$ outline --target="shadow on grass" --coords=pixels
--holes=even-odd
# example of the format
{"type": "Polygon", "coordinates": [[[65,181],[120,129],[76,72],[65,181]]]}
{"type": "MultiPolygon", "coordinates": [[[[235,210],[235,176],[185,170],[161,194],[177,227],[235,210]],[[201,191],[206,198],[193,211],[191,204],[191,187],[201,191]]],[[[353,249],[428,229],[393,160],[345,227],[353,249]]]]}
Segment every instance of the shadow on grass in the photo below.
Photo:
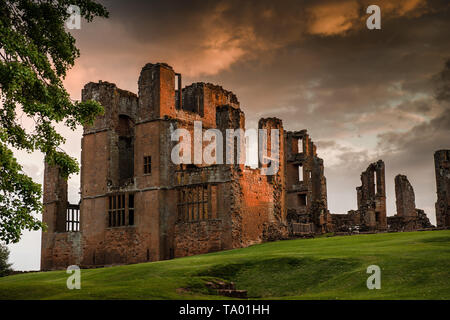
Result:
{"type": "MultiPolygon", "coordinates": [[[[267,298],[299,295],[303,294],[309,290],[316,289],[322,284],[328,282],[331,287],[338,285],[340,277],[349,272],[353,272],[361,265],[361,261],[356,259],[322,259],[281,257],[262,260],[231,264],[219,264],[205,270],[199,271],[196,275],[203,278],[204,282],[211,278],[216,278],[235,282],[237,289],[247,290],[249,298],[267,298]]],[[[198,277],[194,282],[193,291],[205,293],[205,290],[199,286],[198,277]]]]}
{"type": "Polygon", "coordinates": [[[450,236],[439,236],[441,237],[427,238],[423,239],[419,240],[419,241],[427,243],[432,243],[436,242],[441,243],[446,243],[450,244],[450,236]]]}

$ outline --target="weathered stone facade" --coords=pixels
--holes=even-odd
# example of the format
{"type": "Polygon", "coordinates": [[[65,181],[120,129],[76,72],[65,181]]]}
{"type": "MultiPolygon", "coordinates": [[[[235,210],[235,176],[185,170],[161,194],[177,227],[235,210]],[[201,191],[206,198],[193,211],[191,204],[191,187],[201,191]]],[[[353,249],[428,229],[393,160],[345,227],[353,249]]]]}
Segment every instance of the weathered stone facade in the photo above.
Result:
{"type": "Polygon", "coordinates": [[[413,188],[409,181],[405,175],[397,175],[394,180],[395,184],[396,205],[397,211],[397,215],[406,218],[411,218],[416,216],[416,211],[415,196],[413,188]]]}
{"type": "Polygon", "coordinates": [[[387,218],[388,227],[389,231],[410,231],[428,228],[431,228],[432,226],[424,211],[416,208],[414,191],[412,186],[405,175],[397,175],[395,178],[395,186],[396,202],[397,214],[387,218]]]}
{"type": "MultiPolygon", "coordinates": [[[[44,183],[44,209],[43,220],[49,228],[42,235],[41,269],[46,270],[64,268],[71,264],[87,267],[154,261],[248,246],[253,244],[299,236],[307,237],[330,232],[385,232],[389,223],[391,231],[413,230],[430,226],[424,211],[415,208],[414,191],[404,175],[396,178],[397,216],[386,218],[385,165],[381,160],[371,164],[361,175],[362,186],[356,188],[358,208],[345,214],[330,214],[327,203],[327,191],[323,160],[317,156],[316,147],[305,130],[285,132],[281,119],[273,118],[260,119],[258,129],[267,129],[267,138],[256,138],[267,147],[267,153],[254,169],[238,161],[244,152],[235,141],[245,142],[245,116],[235,95],[219,86],[206,83],[195,83],[182,88],[181,76],[165,63],[149,64],[143,67],[138,82],[138,95],[124,90],[109,82],[87,83],[82,92],[82,100],[98,100],[105,108],[104,114],[98,117],[93,125],[85,126],[82,138],[80,204],[69,204],[67,200],[67,181],[61,178],[58,168],[46,165],[44,183]],[[215,164],[195,160],[195,151],[198,146],[198,123],[201,123],[200,137],[210,128],[225,139],[214,142],[224,150],[223,158],[215,164]],[[177,145],[190,145],[191,154],[177,154],[193,158],[193,162],[176,164],[171,157],[177,145]],[[180,129],[189,134],[180,141],[171,139],[172,134],[180,129]],[[271,166],[279,168],[274,175],[262,174],[271,166]],[[272,137],[279,140],[279,150],[272,145],[272,137]],[[232,129],[232,144],[226,137],[232,129]],[[230,153],[233,161],[228,162],[230,153]]],[[[435,153],[438,198],[436,212],[439,226],[450,226],[449,150],[442,150],[435,153]]],[[[201,140],[200,147],[206,148],[213,140],[201,140]]]]}
{"type": "Polygon", "coordinates": [[[356,188],[357,194],[357,203],[358,209],[348,211],[348,214],[331,214],[332,222],[336,232],[347,232],[355,230],[365,232],[370,232],[387,231],[386,198],[385,175],[385,166],[383,160],[379,160],[370,165],[361,175],[361,181],[362,185],[356,188]]]}
{"type": "Polygon", "coordinates": [[[351,210],[346,214],[332,214],[332,222],[334,227],[334,231],[337,232],[341,233],[342,232],[346,233],[358,230],[359,233],[359,228],[361,224],[359,211],[355,210],[351,210]]]}
{"type": "Polygon", "coordinates": [[[291,234],[304,235],[329,232],[333,231],[333,227],[330,212],[328,211],[327,196],[326,179],[324,175],[324,169],[323,160],[317,156],[316,147],[305,130],[292,132],[286,132],[286,160],[287,184],[286,188],[287,194],[287,212],[291,234]]]}
{"type": "Polygon", "coordinates": [[[450,150],[439,150],[435,152],[434,157],[436,179],[437,201],[435,205],[436,211],[436,217],[437,227],[450,227],[450,150]]]}
{"type": "MultiPolygon", "coordinates": [[[[323,161],[317,157],[315,147],[304,130],[297,132],[285,132],[281,120],[274,118],[260,119],[259,129],[268,129],[267,148],[269,163],[260,163],[256,169],[239,163],[209,165],[204,162],[189,164],[175,164],[171,159],[171,153],[179,142],[170,140],[175,129],[185,129],[195,138],[194,121],[202,121],[202,133],[207,129],[217,129],[225,137],[228,129],[245,129],[245,116],[235,95],[219,86],[206,83],[197,83],[181,88],[181,76],[165,63],[144,65],[138,81],[138,95],[121,89],[109,82],[87,83],[82,92],[82,100],[97,100],[105,107],[105,113],[97,118],[93,125],[85,127],[82,139],[80,205],[69,205],[67,201],[67,181],[60,177],[58,169],[46,167],[44,186],[45,221],[49,230],[42,235],[41,269],[46,270],[63,268],[74,263],[84,267],[153,261],[248,246],[256,243],[288,238],[294,221],[287,219],[288,208],[301,215],[312,233],[321,233],[331,229],[331,218],[327,208],[326,183],[323,174],[323,161]],[[279,142],[278,157],[274,157],[270,129],[277,129],[279,142]],[[273,175],[263,175],[260,171],[277,160],[278,172],[273,175]],[[299,184],[297,168],[303,164],[304,182],[299,184]],[[304,195],[306,203],[299,205],[295,196],[300,193],[304,195]],[[299,152],[297,140],[303,140],[303,150],[299,152]]],[[[237,159],[239,151],[235,147],[233,156],[237,159]]],[[[223,150],[229,147],[224,138],[223,150]]]]}
{"type": "Polygon", "coordinates": [[[358,210],[361,228],[362,231],[372,231],[376,230],[383,231],[387,229],[386,202],[385,171],[385,166],[383,160],[378,160],[377,162],[370,164],[368,168],[361,175],[361,179],[362,185],[356,188],[357,192],[357,198],[358,210]]]}

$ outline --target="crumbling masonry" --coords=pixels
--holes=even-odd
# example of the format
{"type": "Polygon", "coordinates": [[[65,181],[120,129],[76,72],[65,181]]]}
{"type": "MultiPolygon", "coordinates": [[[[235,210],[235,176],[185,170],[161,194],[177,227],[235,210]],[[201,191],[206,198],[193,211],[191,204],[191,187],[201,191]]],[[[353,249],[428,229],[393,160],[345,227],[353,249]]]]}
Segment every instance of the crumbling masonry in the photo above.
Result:
{"type": "MultiPolygon", "coordinates": [[[[371,164],[361,175],[362,186],[356,188],[358,209],[344,214],[330,214],[327,203],[327,191],[323,160],[317,156],[316,147],[305,130],[285,133],[281,119],[274,118],[259,119],[258,128],[267,130],[267,157],[254,169],[236,161],[239,154],[235,144],[233,150],[234,164],[209,164],[202,162],[195,164],[174,164],[170,154],[178,143],[195,144],[194,128],[197,121],[202,123],[202,130],[215,129],[225,137],[228,129],[245,129],[245,116],[235,95],[219,86],[206,83],[195,83],[183,88],[181,76],[165,63],[148,64],[143,67],[138,82],[138,95],[118,88],[114,84],[100,81],[86,84],[82,92],[82,99],[99,101],[106,111],[90,126],[85,126],[82,138],[80,200],[78,204],[69,204],[67,199],[67,180],[63,179],[57,167],[45,166],[43,220],[49,229],[42,233],[41,270],[65,268],[73,264],[86,267],[146,262],[249,246],[253,244],[292,237],[307,237],[330,232],[346,232],[354,230],[366,232],[383,232],[389,230],[406,231],[431,226],[423,211],[415,208],[414,191],[405,176],[396,177],[397,216],[386,218],[385,164],[380,160],[371,164]],[[186,129],[194,141],[172,141],[171,134],[177,129],[186,129]],[[271,129],[278,129],[279,151],[271,146],[271,129]],[[273,163],[279,168],[275,175],[265,175],[261,172],[273,163]]],[[[450,150],[440,150],[435,155],[438,200],[436,206],[438,226],[450,226],[450,150]]],[[[225,151],[229,143],[225,138],[222,146],[225,151]]],[[[211,141],[203,141],[203,148],[211,141]]],[[[246,138],[237,134],[237,140],[246,138]]]]}
{"type": "Polygon", "coordinates": [[[279,129],[279,171],[274,175],[261,175],[263,164],[254,169],[241,164],[174,164],[171,159],[171,151],[178,142],[170,139],[173,130],[182,128],[194,133],[194,121],[202,121],[202,130],[214,128],[225,134],[226,129],[245,129],[245,116],[235,95],[219,86],[206,83],[196,83],[182,88],[181,76],[168,65],[161,63],[149,64],[142,69],[138,83],[138,95],[121,89],[109,82],[87,83],[82,92],[82,100],[98,100],[105,108],[105,114],[98,117],[93,125],[85,126],[82,139],[80,201],[77,205],[67,203],[67,181],[60,177],[58,168],[46,166],[44,184],[44,221],[49,227],[42,235],[41,270],[64,268],[73,264],[85,267],[152,261],[242,247],[266,241],[288,238],[295,231],[298,235],[330,231],[331,218],[327,209],[326,185],[323,173],[323,162],[316,154],[316,149],[305,131],[285,132],[281,120],[274,118],[260,119],[259,128],[269,129],[267,141],[271,141],[270,129],[279,129]]]}
{"type": "Polygon", "coordinates": [[[287,132],[286,137],[287,153],[286,157],[287,165],[287,215],[292,234],[304,236],[333,231],[331,216],[327,204],[327,198],[326,179],[324,175],[324,169],[323,160],[317,156],[316,147],[305,130],[296,132],[287,132]]]}
{"type": "Polygon", "coordinates": [[[387,230],[386,210],[385,166],[383,160],[376,161],[378,162],[370,164],[366,171],[361,174],[362,185],[356,189],[357,193],[358,212],[360,216],[360,223],[363,231],[366,230],[387,230]]]}
{"type": "Polygon", "coordinates": [[[336,230],[345,232],[357,225],[360,231],[370,232],[377,231],[383,231],[387,230],[386,204],[385,167],[383,160],[378,160],[377,162],[370,164],[368,168],[361,175],[361,179],[362,185],[356,188],[357,194],[357,203],[358,209],[349,211],[347,215],[337,214],[332,214],[332,220],[336,230]]]}
{"type": "Polygon", "coordinates": [[[397,175],[395,178],[395,190],[397,214],[387,218],[388,228],[391,231],[411,231],[433,227],[423,210],[416,208],[414,191],[412,186],[405,175],[397,175]]]}
{"type": "Polygon", "coordinates": [[[436,215],[437,227],[444,228],[450,227],[450,150],[437,150],[434,155],[435,169],[436,179],[437,201],[435,205],[436,211],[436,215]]]}

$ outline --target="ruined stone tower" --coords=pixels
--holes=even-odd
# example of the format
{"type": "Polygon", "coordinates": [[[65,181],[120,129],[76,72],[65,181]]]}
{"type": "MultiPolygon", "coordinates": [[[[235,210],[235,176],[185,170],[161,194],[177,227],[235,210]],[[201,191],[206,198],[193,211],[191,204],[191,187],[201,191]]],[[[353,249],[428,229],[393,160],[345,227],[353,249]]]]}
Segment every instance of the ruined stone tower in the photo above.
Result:
{"type": "Polygon", "coordinates": [[[305,130],[293,132],[286,132],[286,138],[287,154],[286,158],[287,176],[287,199],[288,219],[292,228],[294,233],[321,233],[333,231],[331,216],[328,210],[326,180],[324,172],[323,160],[317,156],[316,147],[305,130]]]}
{"type": "Polygon", "coordinates": [[[395,189],[396,201],[397,215],[406,218],[414,218],[416,215],[416,211],[415,196],[414,191],[412,186],[409,182],[406,176],[402,175],[397,175],[395,178],[395,189]]]}
{"type": "Polygon", "coordinates": [[[436,179],[437,201],[435,205],[436,211],[436,217],[437,227],[450,227],[450,150],[437,150],[434,155],[435,169],[436,179]]]}
{"type": "Polygon", "coordinates": [[[366,171],[361,174],[361,179],[362,185],[356,188],[357,192],[357,196],[358,212],[360,216],[360,222],[363,230],[387,230],[386,209],[385,166],[383,160],[378,160],[377,162],[370,164],[366,171]]]}

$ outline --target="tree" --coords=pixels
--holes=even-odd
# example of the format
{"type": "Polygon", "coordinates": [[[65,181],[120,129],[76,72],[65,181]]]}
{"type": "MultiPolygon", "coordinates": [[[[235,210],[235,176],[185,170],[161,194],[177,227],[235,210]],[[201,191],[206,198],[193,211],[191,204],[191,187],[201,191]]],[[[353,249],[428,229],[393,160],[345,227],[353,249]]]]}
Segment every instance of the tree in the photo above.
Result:
{"type": "Polygon", "coordinates": [[[79,171],[77,162],[58,147],[66,140],[53,128],[56,123],[63,123],[73,130],[79,125],[92,123],[97,115],[103,111],[101,105],[95,101],[73,102],[64,87],[62,81],[80,53],[71,34],[65,30],[65,23],[70,16],[69,6],[76,5],[80,10],[80,16],[90,22],[96,17],[108,17],[108,13],[103,6],[90,0],[0,0],[0,240],[7,243],[19,241],[23,230],[38,230],[46,226],[33,216],[33,212],[42,212],[41,195],[41,187],[25,174],[15,158],[10,148],[31,152],[37,150],[45,154],[46,162],[51,165],[59,166],[64,177],[79,171]],[[20,118],[24,115],[34,120],[34,128],[28,131],[21,125],[20,118]]]}
{"type": "Polygon", "coordinates": [[[0,277],[6,276],[12,271],[10,267],[11,267],[11,264],[8,263],[9,255],[9,249],[5,246],[0,243],[0,277]]]}

